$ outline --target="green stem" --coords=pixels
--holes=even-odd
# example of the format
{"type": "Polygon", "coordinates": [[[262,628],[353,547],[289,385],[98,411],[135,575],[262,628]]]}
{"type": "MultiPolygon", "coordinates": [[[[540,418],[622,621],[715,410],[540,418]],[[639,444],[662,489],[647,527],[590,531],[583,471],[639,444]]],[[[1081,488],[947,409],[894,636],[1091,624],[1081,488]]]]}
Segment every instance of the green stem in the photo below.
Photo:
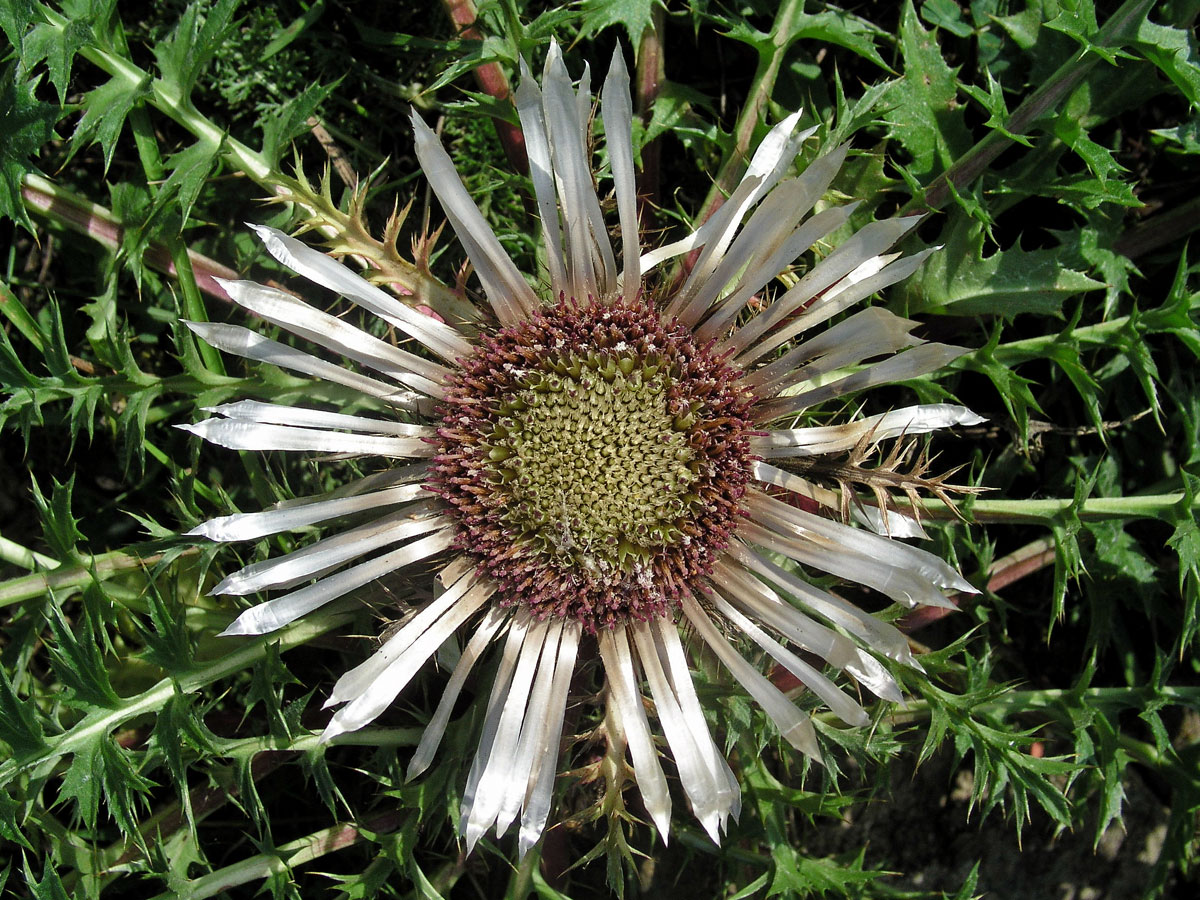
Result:
{"type": "Polygon", "coordinates": [[[1158,688],[1116,687],[1087,688],[1081,691],[1066,689],[1044,689],[1007,692],[987,702],[984,706],[1009,712],[1045,708],[1067,701],[1082,700],[1086,707],[1111,705],[1134,706],[1143,706],[1152,699],[1159,698],[1178,705],[1195,707],[1200,705],[1200,687],[1176,686],[1166,686],[1158,688]]]}
{"type": "Polygon", "coordinates": [[[364,832],[387,833],[399,828],[406,814],[402,809],[376,816],[361,825],[346,823],[334,825],[278,847],[274,852],[259,854],[190,881],[177,890],[158,895],[154,900],[204,900],[235,886],[262,879],[274,874],[283,874],[323,856],[353,845],[366,838],[364,832]]]}
{"type": "MultiPolygon", "coordinates": [[[[959,507],[970,520],[977,523],[1034,524],[1052,524],[1073,508],[1081,521],[1101,521],[1114,519],[1169,518],[1180,511],[1186,495],[1178,493],[1138,496],[1089,498],[1077,505],[1072,499],[975,500],[959,507]]],[[[921,517],[939,521],[954,521],[957,517],[951,508],[939,501],[928,500],[921,503],[921,517]]],[[[1193,499],[1190,507],[1192,511],[1200,510],[1200,497],[1193,499]]]]}
{"type": "MultiPolygon", "coordinates": [[[[21,188],[22,201],[30,211],[41,215],[55,223],[92,239],[114,253],[121,249],[125,227],[109,209],[77,196],[40,175],[30,173],[23,176],[21,188]]],[[[214,278],[235,279],[239,276],[235,271],[199,253],[187,251],[187,264],[201,290],[213,297],[228,303],[229,298],[217,285],[214,278]]],[[[173,277],[179,276],[176,257],[161,241],[152,241],[145,252],[144,261],[152,268],[173,277]]]]}
{"type": "MultiPolygon", "coordinates": [[[[962,188],[980,176],[1011,143],[1011,138],[999,130],[993,130],[925,189],[922,197],[916,197],[906,205],[901,214],[940,208],[950,197],[953,189],[962,188]]],[[[1072,92],[1101,57],[1093,51],[1081,50],[1077,55],[1059,67],[1053,75],[1021,103],[1005,123],[1004,131],[1013,134],[1023,134],[1039,119],[1050,112],[1072,92]]],[[[1154,0],[1127,0],[1105,23],[1092,43],[1100,47],[1119,47],[1132,36],[1137,26],[1154,4],[1154,0]]]]}
{"type": "Polygon", "coordinates": [[[734,127],[734,144],[723,161],[714,183],[695,220],[698,225],[711,216],[733,190],[744,171],[754,131],[763,117],[786,53],[792,42],[790,35],[793,20],[803,8],[803,0],[785,0],[779,6],[770,35],[772,48],[767,52],[761,51],[758,66],[741,112],[734,127]]]}
{"type": "MultiPolygon", "coordinates": [[[[242,172],[267,191],[270,197],[296,203],[319,217],[323,200],[296,179],[287,177],[273,169],[266,157],[232,137],[196,110],[189,97],[183,95],[178,86],[151,75],[128,60],[94,45],[83,45],[78,53],[114,78],[124,78],[133,88],[148,85],[147,102],[185,129],[200,141],[217,148],[226,164],[242,172]]],[[[427,305],[451,321],[471,321],[478,317],[474,306],[431,275],[408,262],[400,266],[389,267],[388,276],[408,292],[407,302],[427,305]]],[[[68,20],[57,11],[41,6],[41,12],[51,27],[62,32],[68,27],[68,20]]],[[[331,227],[317,226],[326,237],[334,236],[331,227]]]]}
{"type": "MultiPolygon", "coordinates": [[[[218,741],[214,743],[216,755],[232,758],[253,756],[261,752],[295,751],[304,752],[317,749],[320,745],[321,732],[307,732],[287,739],[282,739],[272,736],[264,736],[218,741]]],[[[424,731],[422,727],[402,728],[369,727],[338,735],[329,744],[336,745],[382,747],[412,747],[418,744],[424,731]]]]}
{"type": "MultiPolygon", "coordinates": [[[[85,586],[95,581],[103,581],[136,569],[141,569],[152,566],[163,559],[164,554],[160,553],[142,556],[121,551],[114,551],[89,557],[82,565],[59,566],[52,560],[47,561],[58,567],[46,572],[37,572],[0,583],[0,607],[14,604],[55,591],[62,591],[85,586]]],[[[183,551],[183,555],[194,555],[198,553],[198,549],[192,548],[183,551]]]]}
{"type": "MultiPolygon", "coordinates": [[[[1143,707],[1154,700],[1163,700],[1170,704],[1200,710],[1200,687],[1180,686],[1163,686],[1158,688],[1144,687],[1105,687],[1080,690],[1062,689],[1010,690],[974,706],[972,711],[984,713],[990,712],[1008,715],[1033,711],[1044,713],[1063,708],[1061,704],[1080,705],[1085,708],[1114,707],[1122,709],[1143,707]]],[[[934,705],[923,697],[905,700],[903,707],[897,709],[892,718],[898,722],[907,722],[931,714],[934,705]]],[[[1152,759],[1160,760],[1156,753],[1152,759]]]]}
{"type": "MultiPolygon", "coordinates": [[[[158,186],[166,175],[159,146],[146,108],[139,105],[130,110],[128,120],[150,192],[154,197],[158,192],[158,186]]],[[[165,238],[166,247],[172,261],[183,298],[183,309],[186,317],[194,321],[207,322],[208,318],[188,252],[180,234],[176,233],[165,238]]],[[[206,368],[219,375],[224,375],[225,371],[220,352],[205,342],[192,339],[190,335],[183,339],[190,341],[198,350],[199,356],[206,368]]],[[[121,43],[125,43],[123,31],[118,24],[115,29],[121,43]]],[[[181,220],[180,228],[187,224],[181,220]]]]}
{"type": "Polygon", "coordinates": [[[1044,357],[1046,350],[1068,337],[1075,342],[1105,344],[1108,337],[1126,328],[1130,321],[1130,317],[1122,316],[1089,326],[1075,327],[1068,335],[1052,334],[1004,343],[997,347],[993,355],[997,361],[1006,364],[1014,364],[1044,357]]]}
{"type": "Polygon", "coordinates": [[[28,570],[41,569],[54,569],[60,565],[59,561],[34,551],[20,544],[0,536],[0,561],[21,567],[28,570]]]}
{"type": "Polygon", "coordinates": [[[267,655],[268,649],[275,645],[282,652],[305,643],[350,621],[360,604],[353,600],[343,600],[317,613],[268,635],[253,640],[240,648],[217,659],[201,664],[192,671],[162,679],[158,684],[142,693],[120,701],[116,708],[95,710],[66,732],[53,737],[41,753],[21,760],[10,759],[0,764],[0,784],[8,783],[19,771],[33,769],[45,763],[80,750],[100,736],[110,734],[123,724],[140,716],[156,713],[178,693],[192,693],[214,682],[251,667],[267,655]]]}

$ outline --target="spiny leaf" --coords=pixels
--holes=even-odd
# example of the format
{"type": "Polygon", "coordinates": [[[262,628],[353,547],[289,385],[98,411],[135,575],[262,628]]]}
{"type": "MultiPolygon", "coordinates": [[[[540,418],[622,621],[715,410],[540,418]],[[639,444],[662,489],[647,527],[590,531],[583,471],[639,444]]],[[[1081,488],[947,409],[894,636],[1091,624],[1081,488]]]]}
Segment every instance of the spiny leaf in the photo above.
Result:
{"type": "Polygon", "coordinates": [[[666,8],[662,0],[583,0],[581,8],[583,14],[582,27],[584,35],[593,36],[609,27],[620,26],[625,29],[631,46],[636,49],[640,44],[645,31],[652,26],[654,8],[666,8]]]}
{"type": "Polygon", "coordinates": [[[1098,45],[1092,40],[1099,32],[1095,6],[1092,0],[1062,5],[1059,9],[1059,14],[1054,18],[1045,22],[1044,27],[1066,35],[1075,41],[1088,52],[1094,53],[1113,65],[1119,56],[1128,56],[1115,48],[1098,45]]]}
{"type": "MultiPolygon", "coordinates": [[[[18,54],[24,60],[24,52],[23,41],[29,28],[37,19],[31,0],[11,0],[0,5],[0,29],[8,39],[9,43],[15,48],[18,54]]],[[[23,62],[26,68],[31,68],[36,60],[23,62]]]]}
{"type": "Polygon", "coordinates": [[[149,75],[139,82],[132,82],[123,75],[117,75],[104,84],[88,92],[82,100],[83,115],[77,124],[70,141],[70,152],[72,156],[82,148],[92,143],[99,143],[102,149],[104,164],[103,171],[107,173],[115,152],[118,139],[127,117],[136,104],[150,94],[149,75]]]}
{"type": "Polygon", "coordinates": [[[220,48],[227,32],[233,26],[232,17],[241,0],[218,0],[210,6],[194,3],[188,5],[172,33],[153,48],[163,80],[184,98],[189,96],[198,79],[220,48]]]}
{"type": "Polygon", "coordinates": [[[103,776],[100,746],[103,741],[108,740],[107,735],[98,735],[76,751],[59,788],[59,804],[73,803],[76,819],[90,830],[95,828],[99,813],[102,790],[103,776]]]}
{"type": "Polygon", "coordinates": [[[85,10],[79,10],[72,14],[68,13],[66,23],[61,27],[45,22],[38,22],[26,36],[21,51],[23,65],[30,71],[40,60],[45,60],[50,80],[57,92],[60,104],[65,103],[75,56],[86,46],[94,40],[94,25],[99,20],[107,20],[115,0],[101,0],[85,10]]]}
{"type": "Polygon", "coordinates": [[[291,739],[295,722],[289,720],[282,703],[282,689],[286,684],[301,684],[285,666],[279,654],[278,645],[270,645],[260,663],[255,667],[251,683],[243,696],[244,715],[248,715],[257,705],[262,704],[271,734],[284,739],[291,739]]]}
{"type": "Polygon", "coordinates": [[[985,127],[997,130],[1012,140],[1030,148],[1032,144],[1028,137],[1010,131],[1007,126],[1010,116],[1000,83],[995,79],[990,71],[985,71],[987,82],[987,91],[972,85],[963,84],[963,90],[980,104],[989,114],[989,119],[984,123],[985,127]]]}
{"type": "MultiPolygon", "coordinates": [[[[25,815],[22,804],[13,800],[7,792],[0,791],[0,837],[14,845],[33,852],[33,847],[21,829],[25,815]]],[[[0,874],[0,893],[1,895],[11,861],[5,865],[5,872],[0,874]]]]}
{"type": "Polygon", "coordinates": [[[53,856],[47,854],[43,861],[42,878],[38,879],[31,868],[28,859],[24,860],[23,866],[27,886],[35,900],[70,900],[65,888],[54,866],[53,856]]]}
{"type": "Polygon", "coordinates": [[[1010,319],[1021,313],[1059,314],[1063,303],[1069,296],[1105,287],[1102,283],[1069,266],[1064,248],[1025,251],[1018,245],[983,256],[984,228],[959,216],[949,228],[945,248],[931,256],[919,272],[902,284],[896,292],[905,301],[908,314],[919,312],[977,316],[992,315],[1010,319]]]}
{"type": "Polygon", "coordinates": [[[973,28],[962,18],[962,10],[957,0],[926,0],[921,4],[920,14],[921,18],[930,25],[942,28],[961,38],[969,37],[973,32],[973,28]]]}
{"type": "Polygon", "coordinates": [[[1177,554],[1179,565],[1178,584],[1184,603],[1181,628],[1178,643],[1179,653],[1184,653],[1190,646],[1200,628],[1200,557],[1200,526],[1190,514],[1182,513],[1175,525],[1175,529],[1166,544],[1177,554]]]}
{"type": "Polygon", "coordinates": [[[23,701],[17,696],[8,673],[4,667],[0,667],[0,740],[7,744],[16,758],[35,755],[45,747],[44,734],[38,719],[36,708],[31,702],[23,701]]]}
{"type": "Polygon", "coordinates": [[[155,783],[141,774],[134,762],[134,754],[122,748],[110,737],[106,736],[100,743],[101,773],[107,811],[125,835],[134,837],[136,842],[141,843],[138,827],[139,810],[155,783]]]}
{"type": "Polygon", "coordinates": [[[315,84],[307,86],[304,91],[275,108],[262,121],[263,140],[262,153],[269,165],[276,169],[289,144],[308,129],[308,120],[337,86],[336,82],[327,85],[315,84]]]}
{"type": "Polygon", "coordinates": [[[1195,109],[1200,109],[1200,51],[1194,31],[1163,26],[1146,19],[1139,26],[1134,45],[1152,63],[1175,84],[1195,109]]]}
{"type": "Polygon", "coordinates": [[[1116,162],[1111,151],[1092,140],[1077,114],[1068,108],[1055,119],[1054,130],[1055,135],[1079,155],[1101,184],[1106,184],[1109,177],[1118,175],[1128,170],[1116,162]]]}
{"type": "Polygon", "coordinates": [[[812,40],[815,46],[830,44],[842,46],[888,72],[893,71],[883,59],[876,44],[887,33],[865,19],[844,10],[834,8],[812,13],[802,13],[795,17],[788,40],[812,40]]]}
{"type": "Polygon", "coordinates": [[[149,605],[149,613],[153,628],[140,627],[147,648],[144,658],[168,671],[183,671],[189,668],[193,661],[193,648],[191,635],[187,626],[182,603],[173,592],[160,591],[156,581],[150,581],[144,596],[149,605]]]}
{"type": "Polygon", "coordinates": [[[775,871],[765,896],[770,897],[782,895],[793,896],[823,895],[827,892],[843,895],[848,895],[852,886],[870,883],[887,874],[883,871],[864,869],[865,848],[852,859],[813,858],[803,854],[788,844],[777,844],[771,848],[775,871]]]}
{"type": "Polygon", "coordinates": [[[83,536],[76,526],[79,520],[75,518],[72,512],[72,494],[74,486],[73,474],[64,484],[53,479],[50,499],[45,498],[35,478],[31,483],[33,500],[42,520],[43,535],[53,556],[61,562],[65,563],[79,558],[76,546],[83,536]]]}
{"type": "Polygon", "coordinates": [[[0,143],[0,216],[7,216],[31,232],[35,229],[25,210],[21,196],[21,181],[25,174],[38,171],[32,162],[44,144],[56,136],[54,127],[62,114],[57,106],[39,101],[35,95],[39,78],[27,79],[12,64],[0,67],[0,135],[4,135],[0,143]]]}
{"type": "Polygon", "coordinates": [[[158,715],[149,744],[150,751],[161,755],[180,796],[186,818],[193,830],[195,826],[190,799],[190,792],[187,774],[190,763],[188,756],[193,751],[201,757],[213,755],[216,750],[211,734],[203,723],[200,710],[196,709],[188,696],[177,692],[167,703],[158,715]]]}
{"type": "Polygon", "coordinates": [[[905,3],[900,26],[900,48],[904,63],[904,75],[894,83],[888,95],[890,135],[898,140],[914,159],[909,169],[918,180],[926,182],[945,168],[971,145],[971,141],[963,120],[963,111],[957,99],[957,69],[950,68],[943,58],[934,36],[921,27],[911,1],[905,3]]]}
{"type": "Polygon", "coordinates": [[[52,666],[68,692],[64,701],[73,706],[115,708],[119,705],[120,700],[111,684],[103,655],[98,642],[100,638],[90,615],[84,606],[73,628],[57,604],[48,604],[47,615],[55,639],[50,648],[52,666]]]}

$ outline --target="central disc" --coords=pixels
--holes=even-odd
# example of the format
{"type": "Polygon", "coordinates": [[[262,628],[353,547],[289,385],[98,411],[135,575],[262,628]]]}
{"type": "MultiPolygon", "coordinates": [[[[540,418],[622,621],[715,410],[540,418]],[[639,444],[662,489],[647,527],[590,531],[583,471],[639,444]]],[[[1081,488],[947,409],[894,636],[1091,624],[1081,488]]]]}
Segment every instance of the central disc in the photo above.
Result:
{"type": "Polygon", "coordinates": [[[591,630],[668,611],[693,579],[709,571],[713,554],[727,544],[749,472],[747,394],[736,386],[737,372],[696,346],[686,328],[663,325],[656,312],[641,303],[581,306],[566,300],[487,340],[463,366],[448,395],[431,487],[448,501],[460,523],[460,542],[499,583],[502,603],[529,605],[538,616],[555,615],[577,619],[591,630]]]}
{"type": "Polygon", "coordinates": [[[696,478],[693,452],[687,445],[686,425],[668,411],[669,378],[664,375],[661,359],[641,360],[627,351],[612,351],[584,357],[568,355],[545,360],[545,369],[518,380],[518,390],[502,399],[498,407],[499,418],[487,441],[495,484],[509,494],[511,506],[503,513],[506,521],[546,554],[568,557],[593,574],[648,561],[652,549],[664,547],[683,536],[677,524],[696,498],[686,493],[696,478]]]}

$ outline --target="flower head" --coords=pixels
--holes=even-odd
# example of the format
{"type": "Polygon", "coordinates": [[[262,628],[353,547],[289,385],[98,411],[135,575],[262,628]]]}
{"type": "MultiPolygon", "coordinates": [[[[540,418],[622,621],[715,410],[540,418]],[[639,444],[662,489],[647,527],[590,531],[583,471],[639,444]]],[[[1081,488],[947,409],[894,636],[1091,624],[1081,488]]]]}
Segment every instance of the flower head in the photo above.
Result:
{"type": "MultiPolygon", "coordinates": [[[[522,853],[538,839],[548,819],[568,691],[580,650],[604,666],[609,752],[630,763],[648,812],[666,838],[672,803],[643,692],[649,697],[692,811],[716,841],[739,806],[739,785],[709,732],[690,674],[681,625],[760,703],[789,744],[817,760],[820,754],[811,719],[730,642],[736,633],[789,671],[847,724],[865,724],[866,711],[796,651],[821,658],[883,699],[899,700],[899,689],[878,656],[917,666],[901,633],[836,595],[812,585],[779,558],[865,586],[907,606],[948,604],[942,591],[972,589],[945,561],[893,538],[921,534],[917,521],[891,508],[878,484],[874,503],[846,501],[811,476],[828,454],[857,457],[886,440],[980,420],[962,406],[922,405],[831,426],[785,427],[821,401],[931,372],[962,351],[913,338],[910,322],[869,307],[807,337],[807,333],[915,270],[927,254],[903,258],[889,250],[918,220],[913,217],[873,222],[839,245],[757,314],[750,301],[808,249],[847,224],[854,204],[812,212],[841,166],[846,147],[824,154],[797,177],[786,177],[804,138],[793,114],[770,131],[734,192],[711,218],[682,241],[643,254],[638,237],[628,75],[616,55],[600,101],[621,241],[614,250],[589,163],[589,86],[573,86],[557,48],[552,48],[540,86],[526,70],[516,95],[544,237],[549,284],[536,290],[514,265],[461,183],[444,149],[418,116],[413,118],[418,159],[473,265],[493,327],[461,328],[421,315],[328,257],[271,228],[255,228],[272,255],[301,275],[362,307],[424,348],[411,353],[273,288],[249,282],[224,282],[228,294],[246,309],[356,365],[349,368],[230,325],[190,323],[192,330],[219,349],[350,387],[384,412],[369,416],[245,401],[224,405],[190,431],[236,449],[313,451],[402,460],[326,495],[208,521],[191,532],[214,540],[239,541],[345,518],[355,524],[285,556],[247,566],[216,585],[217,594],[282,593],[243,612],[226,634],[266,634],[407,564],[437,558],[442,589],[367,660],[338,679],[326,706],[338,706],[324,737],[360,728],[380,714],[446,640],[463,627],[471,633],[408,769],[411,778],[429,766],[468,674],[493,643],[503,644],[462,806],[462,829],[470,847],[490,826],[503,833],[519,816],[522,853]],[[687,279],[658,282],[657,266],[691,253],[687,279]]],[[[922,478],[894,480],[907,492],[922,478]]]]}

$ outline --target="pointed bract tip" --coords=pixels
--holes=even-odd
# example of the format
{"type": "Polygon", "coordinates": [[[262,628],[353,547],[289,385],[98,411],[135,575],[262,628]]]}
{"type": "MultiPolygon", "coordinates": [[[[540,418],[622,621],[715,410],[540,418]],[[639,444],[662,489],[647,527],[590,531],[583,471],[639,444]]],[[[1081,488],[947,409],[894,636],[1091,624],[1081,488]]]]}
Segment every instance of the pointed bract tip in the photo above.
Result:
{"type": "Polygon", "coordinates": [[[785,128],[789,132],[793,130],[796,126],[803,113],[803,107],[789,114],[779,123],[779,127],[785,128]]]}
{"type": "Polygon", "coordinates": [[[621,44],[618,42],[614,50],[613,56],[610,64],[609,77],[628,78],[628,73],[621,44]]]}
{"type": "Polygon", "coordinates": [[[244,580],[236,572],[227,576],[207,592],[207,596],[243,596],[250,592],[244,587],[244,580]]]}
{"type": "Polygon", "coordinates": [[[322,746],[327,745],[345,731],[337,724],[336,719],[328,724],[318,739],[318,744],[322,746]]]}
{"type": "Polygon", "coordinates": [[[467,846],[466,855],[470,855],[473,851],[478,841],[487,829],[471,823],[469,819],[459,828],[463,833],[465,842],[467,846]]]}
{"type": "Polygon", "coordinates": [[[658,816],[652,815],[652,820],[665,847],[669,842],[670,812],[663,816],[658,816]]]}
{"type": "Polygon", "coordinates": [[[411,762],[405,773],[405,783],[408,784],[425,772],[428,767],[428,763],[418,767],[414,767],[411,762]]]}
{"type": "Polygon", "coordinates": [[[243,616],[240,616],[235,620],[221,632],[219,633],[218,637],[248,636],[252,635],[250,634],[241,623],[243,616]]]}

